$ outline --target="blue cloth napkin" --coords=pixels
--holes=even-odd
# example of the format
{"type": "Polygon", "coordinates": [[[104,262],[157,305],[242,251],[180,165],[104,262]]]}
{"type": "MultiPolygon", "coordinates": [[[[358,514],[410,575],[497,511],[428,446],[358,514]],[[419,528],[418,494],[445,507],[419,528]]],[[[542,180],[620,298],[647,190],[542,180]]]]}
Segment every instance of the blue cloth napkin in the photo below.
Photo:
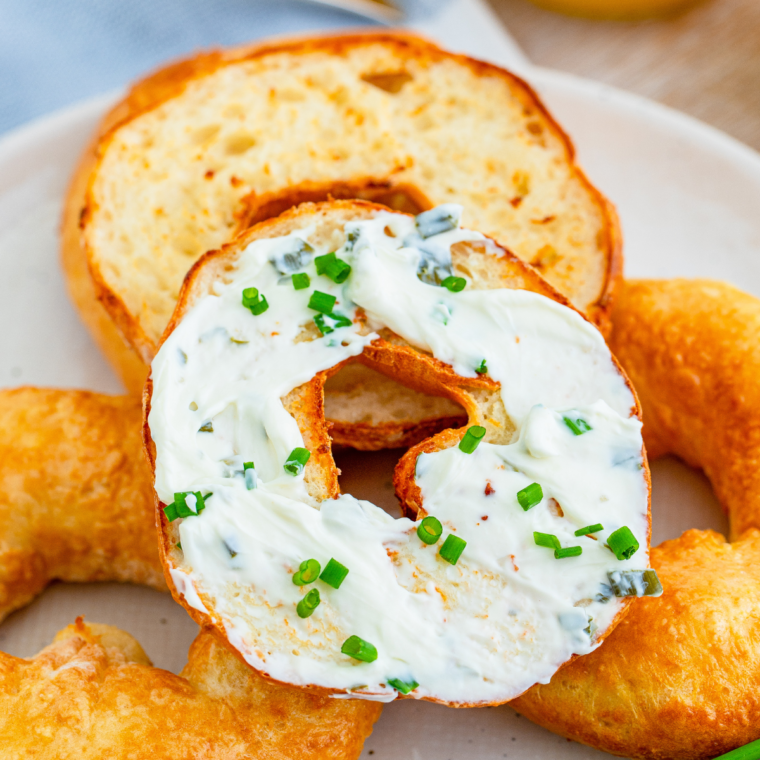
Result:
{"type": "Polygon", "coordinates": [[[0,134],[37,116],[84,98],[122,86],[166,61],[209,47],[234,44],[278,34],[372,25],[368,21],[350,13],[292,0],[121,0],[0,0],[0,134]]]}

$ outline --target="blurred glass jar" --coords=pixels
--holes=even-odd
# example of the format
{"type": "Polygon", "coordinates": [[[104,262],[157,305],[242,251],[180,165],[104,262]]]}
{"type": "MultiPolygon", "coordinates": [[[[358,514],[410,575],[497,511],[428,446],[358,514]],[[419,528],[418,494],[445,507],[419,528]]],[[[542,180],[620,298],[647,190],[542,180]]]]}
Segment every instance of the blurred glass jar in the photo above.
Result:
{"type": "Polygon", "coordinates": [[[685,9],[698,3],[703,0],[532,0],[535,4],[548,9],[572,15],[601,19],[632,20],[664,15],[685,9]]]}

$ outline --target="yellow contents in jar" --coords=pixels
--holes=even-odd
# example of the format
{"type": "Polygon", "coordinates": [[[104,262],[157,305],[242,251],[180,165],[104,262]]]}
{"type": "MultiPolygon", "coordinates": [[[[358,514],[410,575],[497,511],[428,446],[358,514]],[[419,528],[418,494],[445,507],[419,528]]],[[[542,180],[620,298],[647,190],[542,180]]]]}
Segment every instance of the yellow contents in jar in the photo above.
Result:
{"type": "Polygon", "coordinates": [[[629,20],[669,14],[684,9],[699,2],[699,0],[532,0],[535,4],[548,9],[573,15],[602,19],[610,19],[629,20]]]}

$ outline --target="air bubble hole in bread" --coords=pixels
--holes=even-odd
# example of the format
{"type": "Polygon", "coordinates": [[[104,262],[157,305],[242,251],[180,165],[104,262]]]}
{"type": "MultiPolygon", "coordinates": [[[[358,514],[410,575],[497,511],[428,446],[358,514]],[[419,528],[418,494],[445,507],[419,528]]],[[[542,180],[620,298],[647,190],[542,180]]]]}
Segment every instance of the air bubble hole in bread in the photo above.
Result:
{"type": "MultiPolygon", "coordinates": [[[[528,85],[503,69],[444,51],[415,36],[383,32],[272,43],[200,55],[165,68],[139,83],[104,120],[71,185],[64,222],[64,263],[73,299],[103,350],[132,390],[140,389],[188,270],[205,251],[220,247],[242,229],[304,201],[356,198],[379,202],[412,214],[448,201],[467,205],[472,226],[494,237],[532,265],[604,330],[614,286],[621,272],[620,236],[614,210],[575,164],[573,146],[528,85]]],[[[384,430],[380,406],[363,392],[373,376],[365,374],[352,395],[351,409],[375,410],[371,420],[377,444],[407,445],[414,437],[391,419],[384,430]]],[[[362,443],[346,421],[344,443],[362,443]]]]}
{"type": "Polygon", "coordinates": [[[447,204],[414,217],[358,201],[303,205],[251,229],[221,251],[208,254],[190,273],[156,359],[146,393],[146,438],[159,500],[163,559],[172,592],[196,620],[214,626],[247,663],[274,680],[384,701],[403,695],[455,705],[495,704],[512,699],[536,682],[545,682],[565,662],[598,646],[636,596],[660,592],[655,573],[648,569],[649,480],[635,395],[600,334],[532,269],[483,234],[459,227],[461,207],[447,204]],[[395,520],[378,507],[340,492],[323,411],[323,382],[346,363],[360,361],[415,389],[449,397],[468,411],[468,429],[445,431],[405,454],[396,470],[395,487],[407,516],[395,520]]]}

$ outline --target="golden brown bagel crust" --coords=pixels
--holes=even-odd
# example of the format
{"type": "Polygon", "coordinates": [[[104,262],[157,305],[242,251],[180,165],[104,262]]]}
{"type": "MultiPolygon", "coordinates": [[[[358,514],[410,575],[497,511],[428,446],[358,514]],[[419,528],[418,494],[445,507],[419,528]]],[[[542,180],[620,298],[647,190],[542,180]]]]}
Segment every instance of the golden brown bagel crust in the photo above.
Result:
{"type": "MultiPolygon", "coordinates": [[[[497,443],[510,440],[513,429],[498,394],[499,384],[487,377],[465,378],[456,374],[450,366],[414,348],[390,330],[384,329],[356,360],[418,391],[447,397],[459,403],[468,414],[470,423],[486,427],[485,441],[497,443]]],[[[282,236],[307,225],[316,227],[318,235],[342,227],[347,221],[369,218],[387,208],[364,201],[334,201],[315,204],[307,203],[245,231],[221,250],[208,252],[195,264],[186,277],[176,308],[162,339],[166,339],[198,300],[208,294],[216,281],[227,279],[237,257],[253,240],[282,236]]],[[[339,496],[338,472],[331,454],[329,427],[323,412],[323,391],[325,380],[350,360],[317,375],[283,399],[285,407],[295,418],[311,456],[305,468],[305,480],[310,494],[320,500],[339,496]]],[[[505,249],[499,258],[486,253],[488,243],[475,242],[451,247],[455,274],[466,272],[472,277],[471,288],[518,288],[536,292],[571,308],[570,303],[529,266],[505,249]],[[482,280],[478,275],[480,269],[488,275],[482,280]]],[[[169,523],[163,511],[165,505],[156,497],[157,520],[161,556],[167,583],[173,596],[199,625],[213,629],[221,638],[226,639],[223,622],[214,612],[212,602],[200,594],[208,614],[191,607],[177,590],[169,571],[170,566],[181,566],[183,554],[176,548],[179,538],[177,523],[169,523]]],[[[457,445],[465,430],[446,430],[412,449],[400,461],[394,476],[396,492],[406,513],[413,516],[422,506],[422,499],[414,478],[414,465],[418,454],[457,445]]],[[[150,375],[145,387],[143,436],[151,468],[155,473],[156,451],[148,423],[152,392],[152,379],[150,375]]],[[[636,600],[628,597],[604,636],[609,634],[636,600]]],[[[629,381],[613,357],[635,400],[632,413],[640,417],[638,401],[629,381]]],[[[651,491],[646,453],[641,447],[648,487],[651,491]]],[[[468,707],[472,704],[446,702],[451,707],[468,707]]],[[[646,541],[648,547],[650,534],[649,520],[646,541]]],[[[333,690],[310,686],[328,692],[333,690]]]]}
{"type": "MultiPolygon", "coordinates": [[[[192,83],[234,63],[263,60],[266,56],[287,53],[296,56],[316,51],[332,55],[381,43],[401,59],[413,60],[423,66],[445,59],[470,70],[479,78],[499,78],[507,84],[513,97],[533,120],[528,126],[534,140],[556,140],[573,179],[588,197],[588,210],[600,218],[594,252],[587,251],[587,258],[599,260],[584,262],[582,256],[570,264],[552,250],[545,253],[518,249],[517,253],[531,259],[559,288],[573,295],[573,288],[580,289],[593,268],[602,283],[595,295],[580,305],[603,330],[608,326],[611,297],[622,270],[621,234],[614,208],[589,182],[575,162],[573,145],[528,85],[514,75],[489,64],[445,52],[421,38],[402,32],[374,32],[272,42],[203,54],[169,65],[136,84],[127,96],[105,118],[80,163],[69,190],[63,222],[63,262],[72,297],[89,329],[130,390],[139,391],[148,369],[141,364],[149,362],[156,351],[158,335],[145,328],[137,314],[107,282],[87,238],[87,227],[98,207],[92,191],[104,153],[120,128],[178,95],[192,83]],[[124,341],[139,355],[136,360],[125,347],[124,341]]],[[[404,210],[431,204],[429,200],[405,182],[402,165],[385,177],[347,177],[336,183],[306,182],[298,186],[255,195],[241,189],[240,207],[234,210],[241,224],[259,220],[263,214],[278,213],[290,204],[306,200],[325,200],[330,193],[336,197],[360,197],[390,202],[404,210]]],[[[529,221],[534,231],[554,220],[551,209],[544,218],[529,221]]],[[[505,204],[504,217],[520,206],[520,193],[505,204]]],[[[458,200],[456,194],[433,201],[458,200]]],[[[393,87],[393,82],[380,82],[381,88],[393,87]]],[[[568,243],[568,253],[577,253],[569,250],[578,243],[568,243]]]]}
{"type": "Polygon", "coordinates": [[[55,579],[67,581],[117,581],[143,584],[165,590],[155,539],[152,477],[142,450],[140,403],[132,397],[112,397],[89,392],[30,388],[0,391],[0,621],[13,610],[25,605],[55,579]]]}
{"type": "Polygon", "coordinates": [[[729,285],[707,280],[628,281],[621,289],[613,314],[612,346],[637,387],[644,410],[644,437],[652,457],[672,452],[706,473],[730,519],[732,545],[715,532],[691,530],[653,550],[651,559],[665,589],[662,598],[642,600],[611,635],[608,645],[559,671],[548,685],[534,687],[513,703],[514,708],[549,729],[602,750],[634,758],[692,760],[714,757],[760,737],[760,532],[760,467],[760,301],[729,285]]]}
{"type": "Polygon", "coordinates": [[[382,710],[378,704],[354,700],[336,700],[299,689],[274,687],[240,664],[208,631],[202,631],[190,648],[187,664],[179,676],[151,666],[140,645],[130,635],[111,626],[83,623],[81,619],[58,634],[53,643],[31,659],[20,659],[0,652],[0,742],[4,757],[50,760],[73,757],[83,760],[150,758],[165,760],[200,758],[207,760],[354,760],[382,710]]]}

